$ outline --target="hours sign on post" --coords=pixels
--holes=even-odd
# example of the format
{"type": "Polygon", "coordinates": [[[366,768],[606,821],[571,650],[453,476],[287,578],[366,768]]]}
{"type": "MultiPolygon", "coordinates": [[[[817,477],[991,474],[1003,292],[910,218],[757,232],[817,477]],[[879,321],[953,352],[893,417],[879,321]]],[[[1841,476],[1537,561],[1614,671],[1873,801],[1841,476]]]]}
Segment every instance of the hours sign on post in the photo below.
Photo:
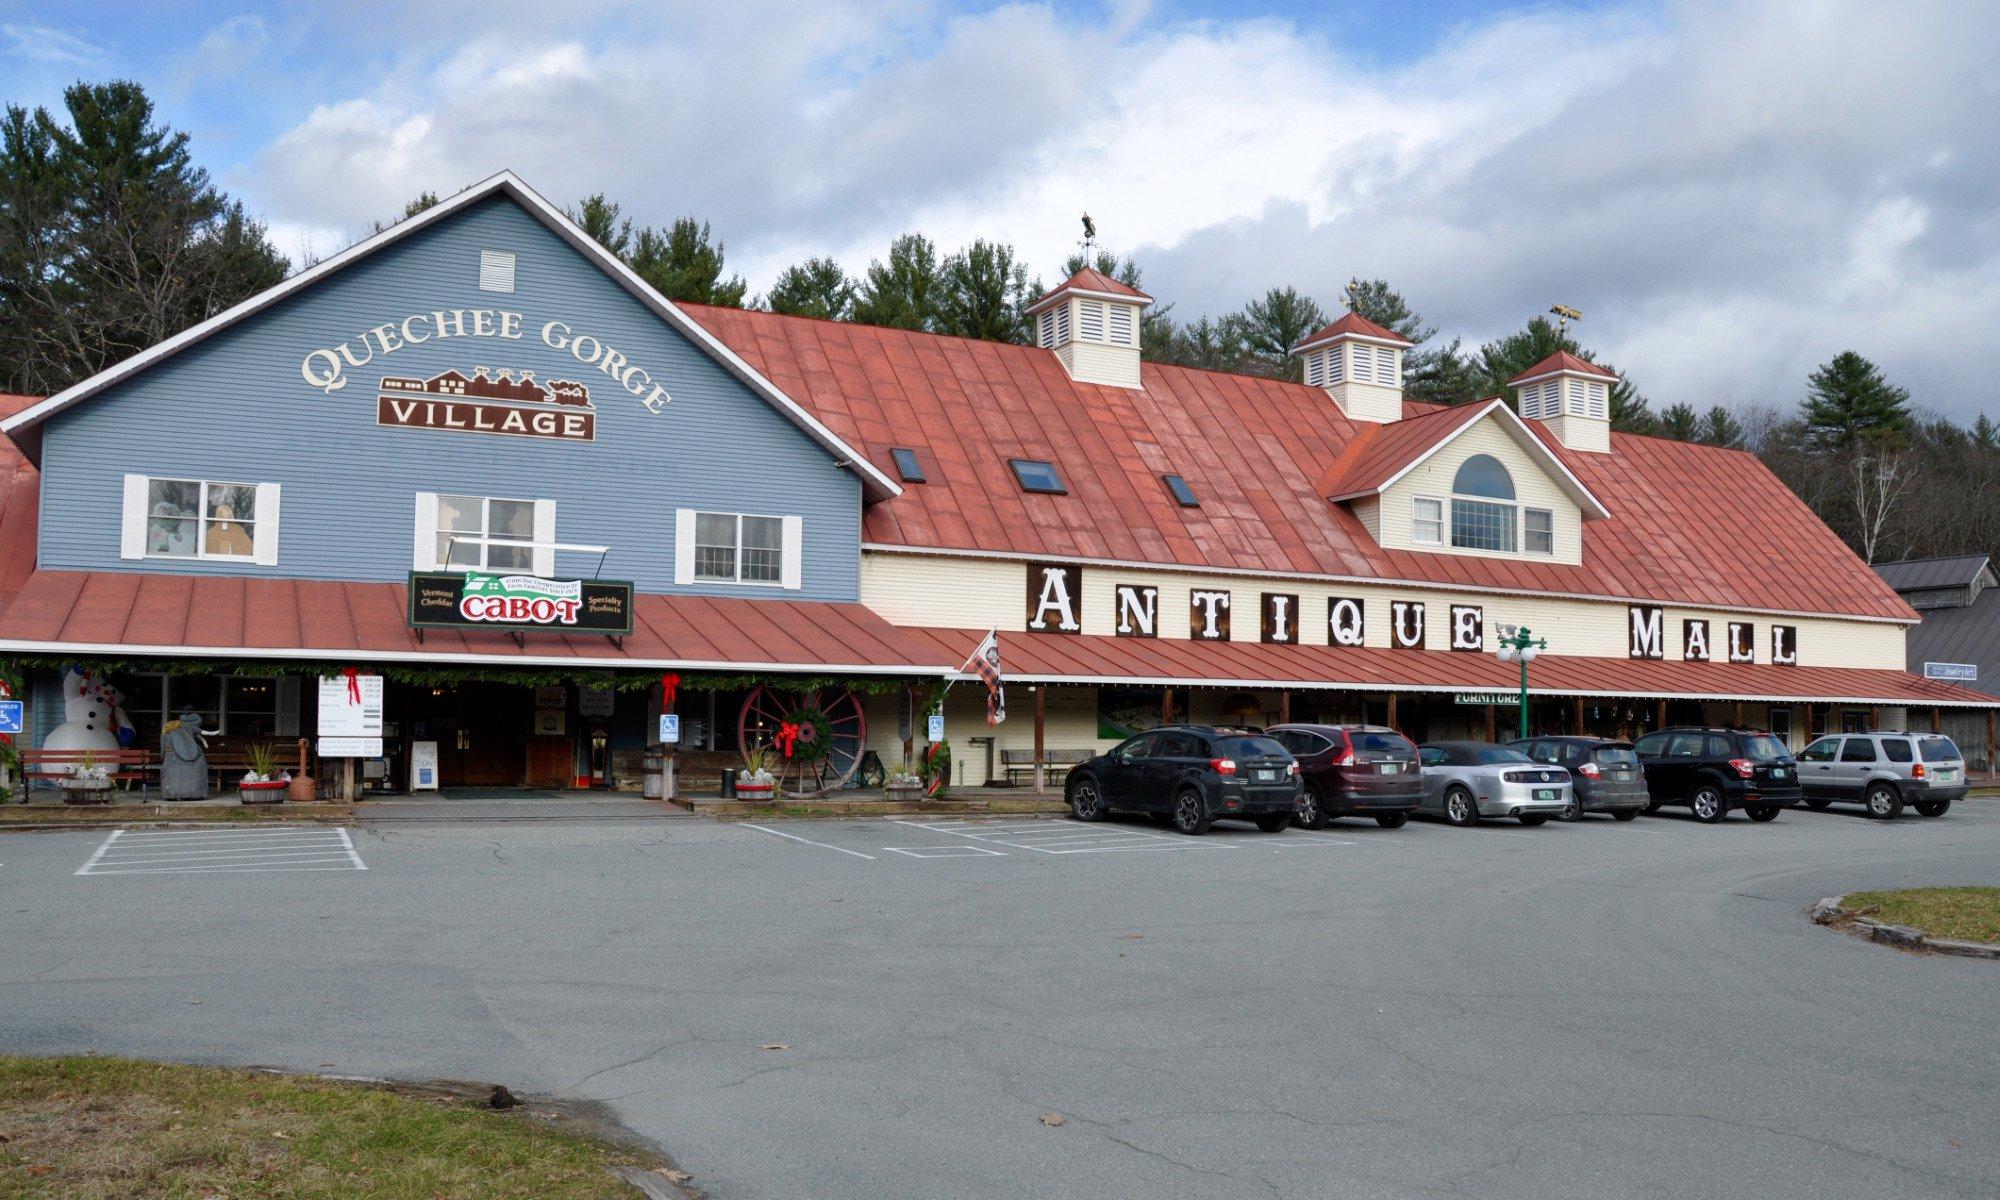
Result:
{"type": "Polygon", "coordinates": [[[358,674],[321,677],[319,687],[318,724],[318,752],[323,758],[377,758],[383,754],[383,710],[384,682],[382,676],[358,674]]]}

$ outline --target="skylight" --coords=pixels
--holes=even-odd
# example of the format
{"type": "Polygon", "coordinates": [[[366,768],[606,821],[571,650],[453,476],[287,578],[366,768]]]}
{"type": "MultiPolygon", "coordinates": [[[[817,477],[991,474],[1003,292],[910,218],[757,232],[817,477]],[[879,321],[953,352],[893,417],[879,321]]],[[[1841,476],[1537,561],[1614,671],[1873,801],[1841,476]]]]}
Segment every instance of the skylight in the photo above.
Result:
{"type": "Polygon", "coordinates": [[[1066,488],[1054,464],[1044,460],[1010,459],[1010,464],[1022,488],[1029,492],[1053,494],[1066,494],[1066,488]]]}
{"type": "Polygon", "coordinates": [[[891,449],[892,458],[895,466],[903,482],[912,483],[923,483],[928,480],[915,451],[908,448],[895,447],[891,449]]]}
{"type": "Polygon", "coordinates": [[[1184,507],[1200,507],[1200,502],[1185,479],[1177,474],[1168,474],[1161,477],[1166,486],[1178,504],[1184,507]]]}

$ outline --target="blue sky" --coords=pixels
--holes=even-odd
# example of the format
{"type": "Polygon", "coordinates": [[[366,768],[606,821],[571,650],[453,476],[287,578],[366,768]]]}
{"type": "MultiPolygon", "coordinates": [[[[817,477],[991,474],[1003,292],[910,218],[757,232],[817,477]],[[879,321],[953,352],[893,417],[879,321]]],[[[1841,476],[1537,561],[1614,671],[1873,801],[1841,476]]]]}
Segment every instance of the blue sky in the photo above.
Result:
{"type": "Polygon", "coordinates": [[[559,204],[602,189],[647,223],[691,212],[708,219],[754,287],[807,254],[831,254],[856,273],[898,233],[919,228],[949,249],[977,235],[1014,242],[1045,278],[1074,243],[1077,213],[1092,211],[1109,246],[1136,256],[1148,287],[1184,317],[1229,310],[1273,284],[1296,284],[1332,305],[1350,275],[1386,277],[1451,338],[1490,339],[1558,301],[1583,308],[1585,343],[1628,371],[1653,402],[1790,407],[1811,367],[1850,347],[1876,358],[1923,403],[1962,418],[1994,409],[2000,315],[2000,122],[1992,62],[2000,57],[2000,6],[1831,0],[1530,5],[1353,3],[889,4],[736,0],[726,4],[500,0],[324,5],[0,3],[0,100],[53,105],[72,79],[137,78],[224,186],[244,200],[295,257],[336,251],[421,189],[449,192],[509,166],[559,204]]]}

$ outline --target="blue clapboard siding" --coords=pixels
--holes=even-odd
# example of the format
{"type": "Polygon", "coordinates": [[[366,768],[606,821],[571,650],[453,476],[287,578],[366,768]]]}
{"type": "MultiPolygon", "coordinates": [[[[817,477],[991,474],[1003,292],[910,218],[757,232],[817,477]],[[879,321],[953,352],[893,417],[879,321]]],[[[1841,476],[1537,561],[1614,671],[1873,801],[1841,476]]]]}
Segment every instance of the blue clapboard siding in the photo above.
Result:
{"type": "MultiPolygon", "coordinates": [[[[509,198],[498,195],[456,214],[49,420],[45,434],[39,563],[51,569],[136,570],[356,580],[401,580],[411,568],[415,493],[425,491],[556,501],[558,541],[610,545],[601,575],[635,581],[642,590],[772,598],[856,599],[859,568],[860,482],[828,453],[509,198]],[[128,473],[282,485],[278,565],[119,558],[123,475],[128,473]],[[587,385],[597,412],[596,440],[584,443],[376,425],[377,385],[384,374],[425,379],[455,367],[469,376],[477,366],[532,371],[537,382],[571,379],[587,385]],[[675,510],[681,507],[802,517],[802,591],[722,584],[674,587],[675,510]],[[406,346],[347,372],[348,386],[326,395],[301,377],[300,362],[312,349],[359,343],[364,330],[417,313],[478,307],[521,312],[521,340],[464,337],[406,346]],[[607,375],[543,344],[540,329],[553,319],[616,348],[666,386],[673,399],[655,416],[607,375]],[[482,249],[512,251],[517,257],[515,293],[482,292],[477,284],[482,249]]],[[[558,574],[592,574],[596,556],[564,553],[555,564],[558,574]]]]}

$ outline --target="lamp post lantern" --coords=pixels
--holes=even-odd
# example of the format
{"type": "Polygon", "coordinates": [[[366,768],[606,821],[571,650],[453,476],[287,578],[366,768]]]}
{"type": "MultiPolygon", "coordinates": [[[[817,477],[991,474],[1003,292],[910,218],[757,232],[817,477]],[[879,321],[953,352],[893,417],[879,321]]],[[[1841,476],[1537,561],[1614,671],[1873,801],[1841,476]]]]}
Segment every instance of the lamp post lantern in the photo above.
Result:
{"type": "Polygon", "coordinates": [[[1528,665],[1548,644],[1545,639],[1534,638],[1526,627],[1521,627],[1497,641],[1496,656],[1503,662],[1520,662],[1519,713],[1519,737],[1525,740],[1529,735],[1528,690],[1528,665]]]}

